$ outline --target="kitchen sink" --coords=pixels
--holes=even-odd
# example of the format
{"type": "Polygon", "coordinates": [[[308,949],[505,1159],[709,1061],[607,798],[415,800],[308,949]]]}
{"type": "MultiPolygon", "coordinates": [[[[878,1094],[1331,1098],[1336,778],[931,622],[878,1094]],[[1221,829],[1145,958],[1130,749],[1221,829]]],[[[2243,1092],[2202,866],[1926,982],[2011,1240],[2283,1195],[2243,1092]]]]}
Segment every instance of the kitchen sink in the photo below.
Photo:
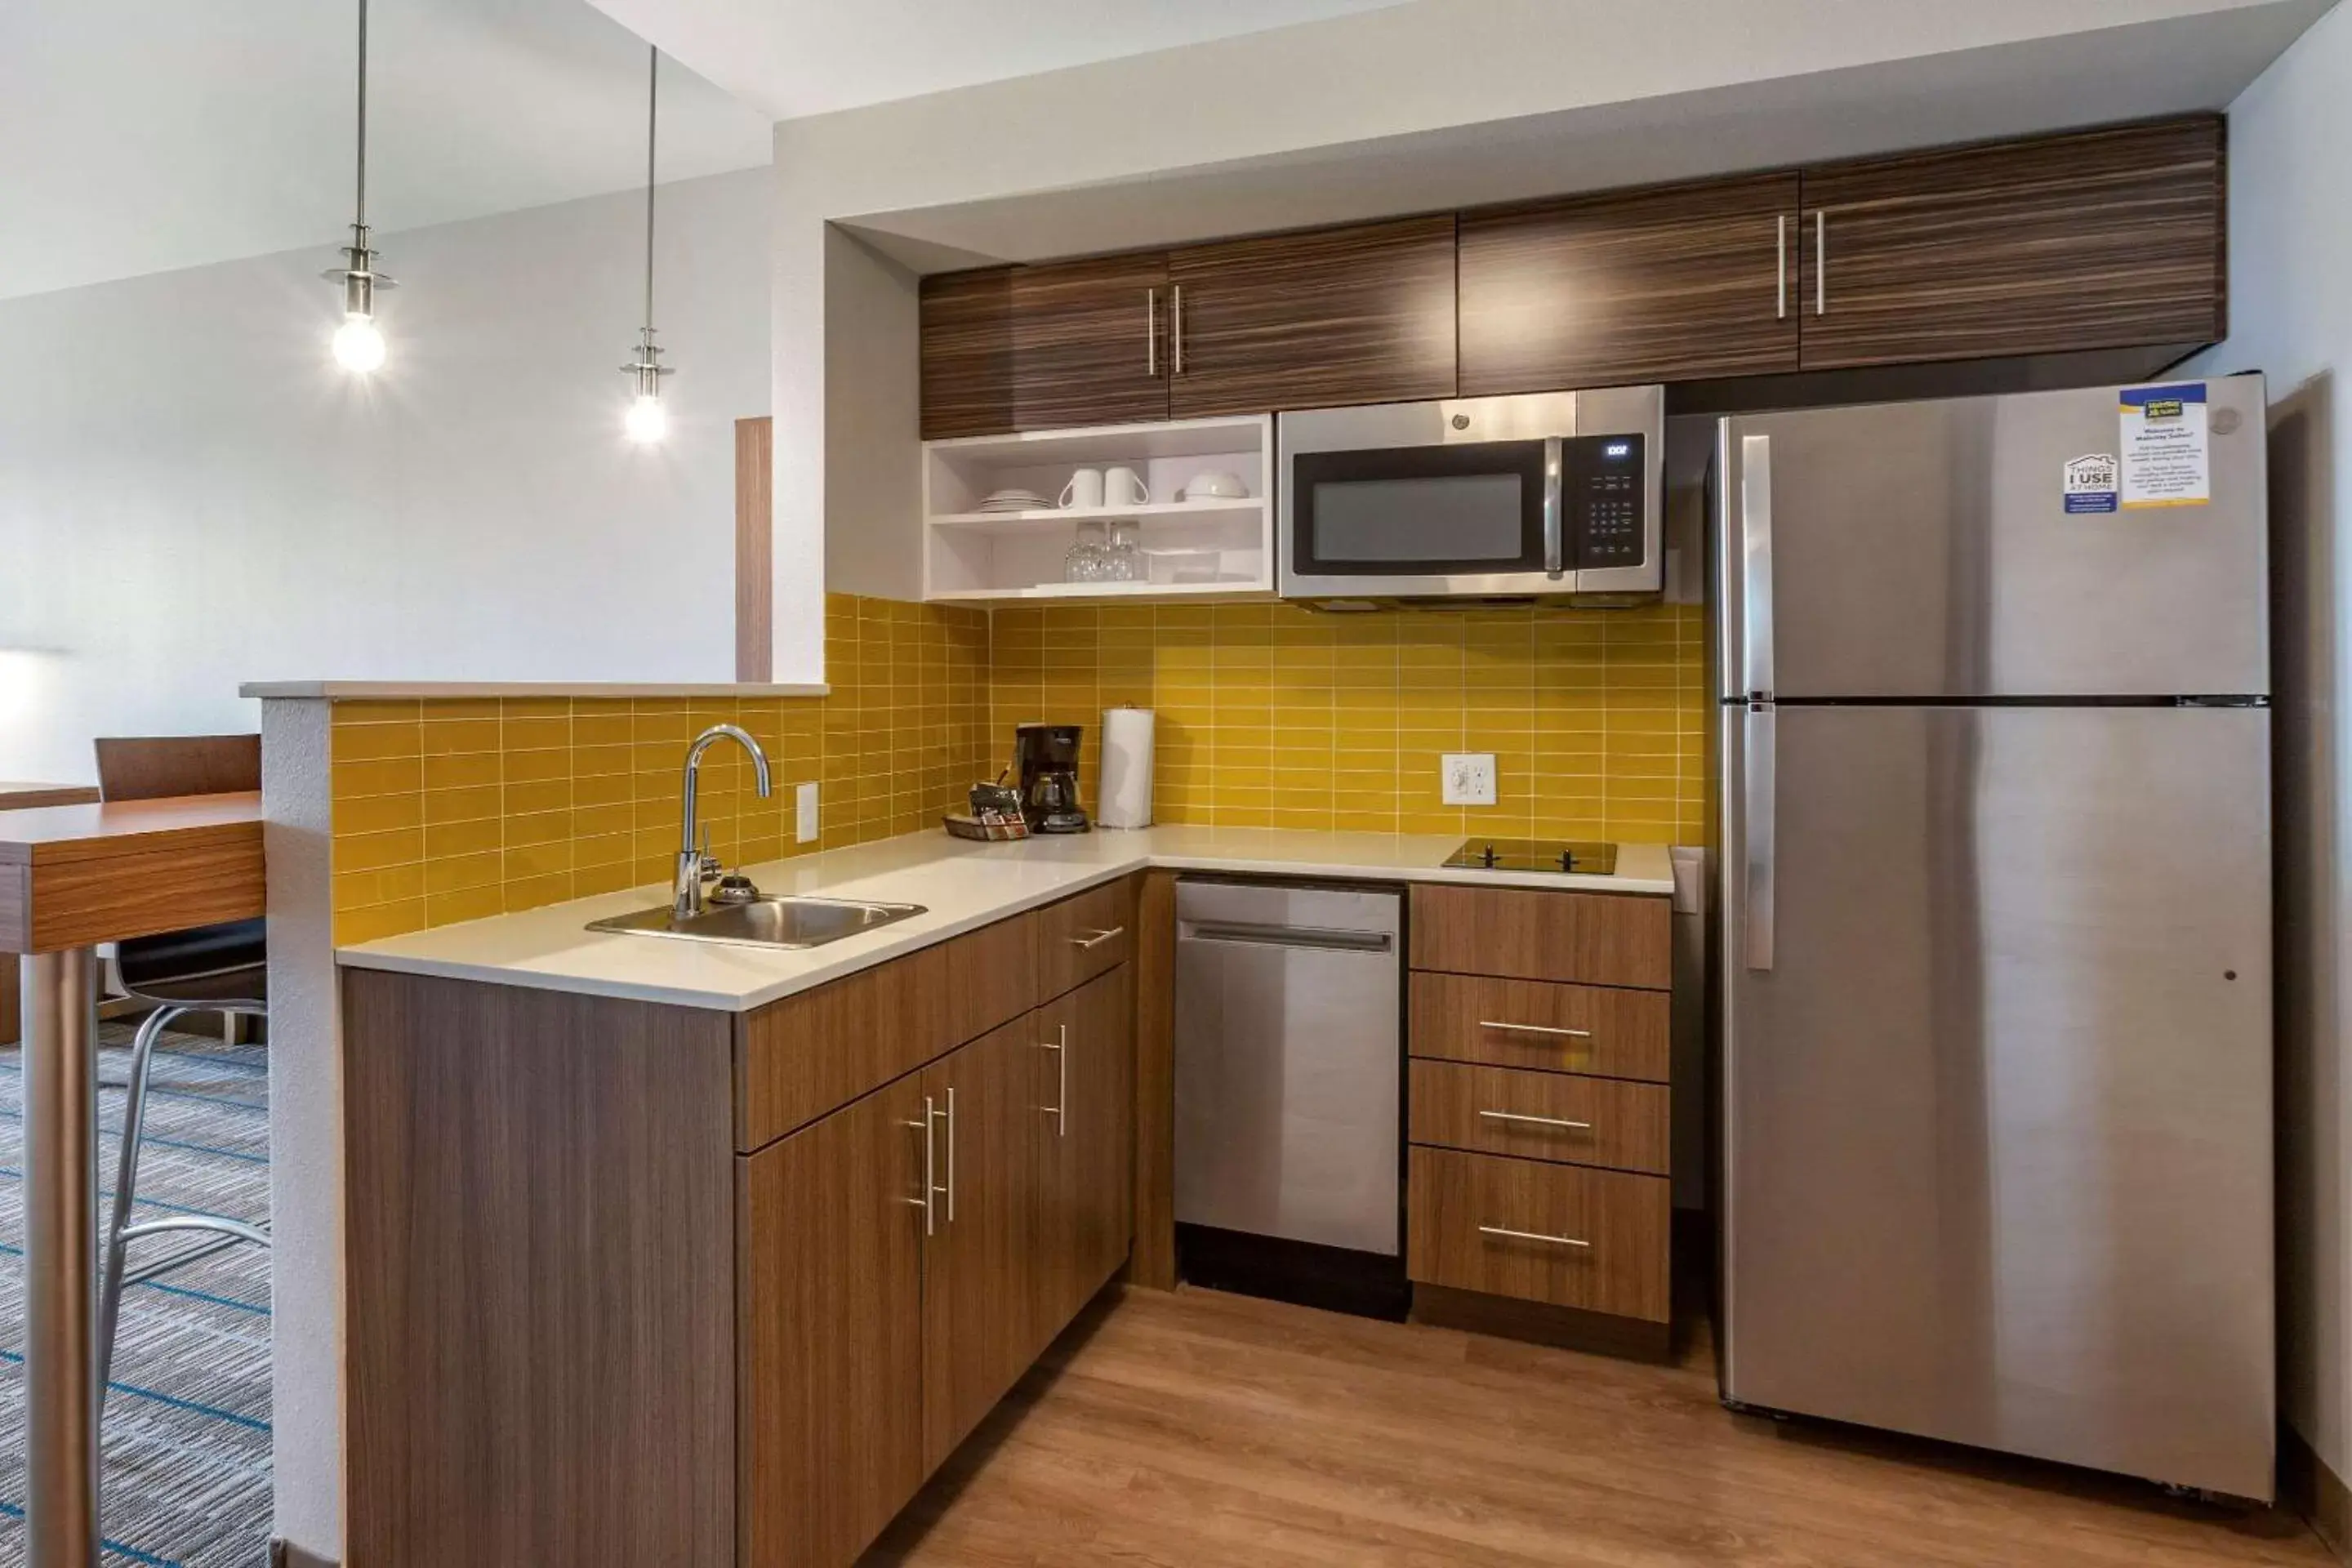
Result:
{"type": "Polygon", "coordinates": [[[740,945],[797,949],[814,948],[926,912],[926,906],[882,901],[762,896],[744,904],[713,904],[698,914],[679,920],[667,905],[591,922],[587,930],[740,945]]]}

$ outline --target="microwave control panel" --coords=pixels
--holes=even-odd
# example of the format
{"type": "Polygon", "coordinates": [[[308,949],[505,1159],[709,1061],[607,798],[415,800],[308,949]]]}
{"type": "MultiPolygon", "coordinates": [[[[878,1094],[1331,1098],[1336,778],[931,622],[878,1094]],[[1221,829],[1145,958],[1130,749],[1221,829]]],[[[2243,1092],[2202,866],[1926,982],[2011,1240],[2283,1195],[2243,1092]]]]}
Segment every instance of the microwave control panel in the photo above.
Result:
{"type": "Polygon", "coordinates": [[[1644,562],[1647,466],[1644,437],[1637,433],[1575,437],[1563,442],[1562,481],[1567,563],[1573,570],[1639,566],[1644,562]]]}

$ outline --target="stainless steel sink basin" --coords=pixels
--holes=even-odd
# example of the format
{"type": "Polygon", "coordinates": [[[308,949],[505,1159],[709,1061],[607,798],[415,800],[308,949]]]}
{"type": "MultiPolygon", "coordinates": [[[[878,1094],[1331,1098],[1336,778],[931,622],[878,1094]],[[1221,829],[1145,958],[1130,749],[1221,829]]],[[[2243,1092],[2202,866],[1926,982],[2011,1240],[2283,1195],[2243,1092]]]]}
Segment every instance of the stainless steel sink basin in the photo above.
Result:
{"type": "Polygon", "coordinates": [[[698,915],[678,920],[667,905],[591,922],[587,930],[751,946],[809,949],[882,927],[926,911],[926,906],[882,901],[764,896],[749,903],[710,906],[698,915]]]}

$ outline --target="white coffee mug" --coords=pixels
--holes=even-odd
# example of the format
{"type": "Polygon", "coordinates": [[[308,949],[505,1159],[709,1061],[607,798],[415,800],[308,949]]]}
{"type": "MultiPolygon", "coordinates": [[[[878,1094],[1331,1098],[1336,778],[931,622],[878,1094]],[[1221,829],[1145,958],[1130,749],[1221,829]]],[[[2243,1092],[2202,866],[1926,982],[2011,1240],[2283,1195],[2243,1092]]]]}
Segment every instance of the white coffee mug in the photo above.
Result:
{"type": "Polygon", "coordinates": [[[1150,498],[1148,482],[1135,468],[1118,465],[1108,469],[1104,478],[1104,495],[1106,503],[1114,506],[1139,505],[1149,504],[1150,498]]]}
{"type": "Polygon", "coordinates": [[[1105,477],[1102,469],[1091,468],[1078,468],[1059,496],[1058,504],[1061,508],[1098,509],[1104,504],[1105,477]]]}
{"type": "Polygon", "coordinates": [[[1195,475],[1184,489],[1184,500],[1191,500],[1215,499],[1242,499],[1248,493],[1243,481],[1232,472],[1220,470],[1206,470],[1195,475]]]}

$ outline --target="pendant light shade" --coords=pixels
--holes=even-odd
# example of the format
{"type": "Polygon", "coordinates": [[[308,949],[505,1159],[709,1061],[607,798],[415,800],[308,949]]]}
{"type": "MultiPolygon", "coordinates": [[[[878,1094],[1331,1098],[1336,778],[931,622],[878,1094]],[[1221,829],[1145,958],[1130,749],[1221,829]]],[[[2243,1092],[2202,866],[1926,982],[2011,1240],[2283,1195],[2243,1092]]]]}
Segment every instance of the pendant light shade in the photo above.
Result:
{"type": "Polygon", "coordinates": [[[674,373],[658,363],[662,350],[656,345],[653,316],[656,127],[657,121],[658,47],[649,48],[644,320],[632,362],[620,368],[631,377],[634,395],[623,425],[629,438],[645,445],[661,441],[667,434],[667,416],[661,400],[661,378],[674,373]]]}
{"type": "Polygon", "coordinates": [[[349,371],[364,375],[381,367],[386,357],[386,343],[375,319],[375,292],[394,286],[393,280],[377,270],[377,254],[371,247],[365,210],[368,53],[368,0],[358,0],[358,55],[355,211],[350,244],[341,247],[345,264],[327,270],[322,276],[343,288],[345,321],[334,334],[331,345],[336,362],[349,371]]]}

